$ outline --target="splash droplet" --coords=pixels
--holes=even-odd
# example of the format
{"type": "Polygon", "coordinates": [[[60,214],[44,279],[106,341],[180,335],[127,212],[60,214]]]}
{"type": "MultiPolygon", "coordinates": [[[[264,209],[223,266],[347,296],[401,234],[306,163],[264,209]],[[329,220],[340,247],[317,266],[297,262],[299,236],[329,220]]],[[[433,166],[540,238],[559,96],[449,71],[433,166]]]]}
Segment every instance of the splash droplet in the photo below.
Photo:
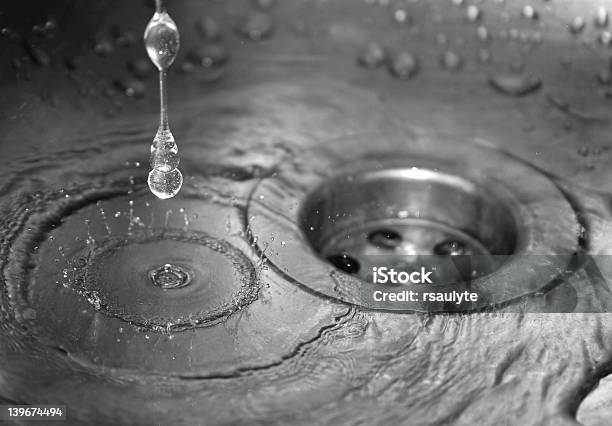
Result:
{"type": "Polygon", "coordinates": [[[153,284],[164,289],[175,289],[187,286],[192,280],[192,273],[184,267],[177,265],[167,263],[167,264],[149,271],[149,277],[153,284]]]}

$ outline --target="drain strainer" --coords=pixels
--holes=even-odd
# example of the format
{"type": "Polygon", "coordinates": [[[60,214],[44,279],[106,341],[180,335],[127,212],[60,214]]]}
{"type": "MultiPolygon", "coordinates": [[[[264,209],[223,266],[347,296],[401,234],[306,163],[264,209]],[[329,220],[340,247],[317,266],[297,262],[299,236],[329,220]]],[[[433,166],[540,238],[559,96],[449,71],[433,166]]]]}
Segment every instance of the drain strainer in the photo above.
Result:
{"type": "Polygon", "coordinates": [[[571,257],[579,248],[578,238],[579,226],[573,208],[553,182],[530,166],[484,144],[437,141],[408,141],[396,136],[378,136],[374,145],[370,135],[339,141],[306,154],[311,163],[288,166],[272,178],[262,181],[253,193],[249,206],[249,226],[260,249],[277,268],[297,283],[326,296],[373,309],[419,311],[466,311],[504,303],[543,290],[566,269],[571,257]]]}

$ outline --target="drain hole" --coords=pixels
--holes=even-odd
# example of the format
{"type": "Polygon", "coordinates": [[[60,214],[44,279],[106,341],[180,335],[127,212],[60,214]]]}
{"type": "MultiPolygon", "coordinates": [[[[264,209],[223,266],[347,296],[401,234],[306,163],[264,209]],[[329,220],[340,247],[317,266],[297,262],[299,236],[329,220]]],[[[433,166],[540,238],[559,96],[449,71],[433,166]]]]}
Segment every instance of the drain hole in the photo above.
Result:
{"type": "Polygon", "coordinates": [[[346,254],[337,254],[326,257],[328,261],[337,268],[349,274],[357,274],[360,269],[360,265],[358,261],[352,257],[346,254]]]}
{"type": "Polygon", "coordinates": [[[432,170],[410,168],[367,171],[360,174],[351,174],[349,179],[342,175],[325,182],[306,199],[301,210],[302,229],[307,240],[319,256],[344,272],[354,275],[367,282],[371,282],[369,271],[374,267],[413,269],[423,267],[435,269],[437,283],[453,283],[466,278],[490,274],[504,262],[504,257],[514,255],[521,232],[514,214],[515,210],[508,200],[498,197],[495,190],[460,177],[432,170]],[[469,256],[470,268],[458,268],[445,257],[469,256]],[[382,252],[372,249],[375,247],[386,250],[382,252]]]}
{"type": "Polygon", "coordinates": [[[447,240],[439,243],[435,246],[433,250],[434,254],[439,255],[451,256],[468,255],[473,254],[466,244],[461,241],[455,240],[447,240]]]}
{"type": "Polygon", "coordinates": [[[401,244],[402,240],[402,236],[398,233],[392,230],[384,229],[380,229],[370,233],[367,238],[370,243],[380,248],[393,249],[397,248],[401,244]]]}

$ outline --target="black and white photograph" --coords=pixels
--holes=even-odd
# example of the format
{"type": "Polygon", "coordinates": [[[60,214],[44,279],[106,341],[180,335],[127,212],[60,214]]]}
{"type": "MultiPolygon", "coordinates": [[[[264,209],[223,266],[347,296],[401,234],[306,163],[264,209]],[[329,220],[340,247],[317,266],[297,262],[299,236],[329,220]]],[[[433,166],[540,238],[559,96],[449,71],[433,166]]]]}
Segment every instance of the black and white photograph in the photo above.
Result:
{"type": "Polygon", "coordinates": [[[612,0],[2,0],[0,7],[0,425],[285,426],[612,426],[612,0]]]}

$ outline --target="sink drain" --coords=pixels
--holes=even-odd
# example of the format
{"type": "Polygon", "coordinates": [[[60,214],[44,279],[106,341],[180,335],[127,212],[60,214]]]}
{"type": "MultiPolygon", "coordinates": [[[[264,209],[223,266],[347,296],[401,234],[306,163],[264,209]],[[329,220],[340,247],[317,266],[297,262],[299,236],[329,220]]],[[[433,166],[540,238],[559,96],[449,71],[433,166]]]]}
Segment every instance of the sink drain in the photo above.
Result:
{"type": "Polygon", "coordinates": [[[424,266],[433,270],[437,282],[452,281],[456,272],[453,263],[440,261],[439,256],[470,256],[473,264],[472,276],[483,276],[497,269],[506,256],[513,254],[521,238],[521,231],[511,199],[460,177],[436,171],[414,167],[366,171],[337,176],[326,181],[306,198],[301,210],[299,222],[310,246],[322,257],[344,272],[355,275],[366,281],[371,281],[373,267],[403,268],[424,266]],[[442,268],[445,262],[450,268],[442,268]]]}
{"type": "Polygon", "coordinates": [[[254,192],[249,207],[249,224],[258,245],[274,265],[297,283],[326,296],[373,309],[420,311],[472,310],[503,303],[542,290],[565,269],[570,258],[578,249],[578,224],[572,207],[552,181],[529,166],[487,146],[440,141],[408,144],[397,137],[386,139],[388,150],[370,149],[364,137],[341,141],[312,152],[312,169],[302,165],[288,167],[273,178],[263,181],[254,192]],[[469,304],[449,305],[444,297],[434,300],[407,300],[400,304],[390,301],[372,302],[372,293],[381,289],[380,273],[392,271],[428,271],[427,287],[404,280],[395,290],[436,291],[439,295],[465,290],[475,295],[469,304]]]}

